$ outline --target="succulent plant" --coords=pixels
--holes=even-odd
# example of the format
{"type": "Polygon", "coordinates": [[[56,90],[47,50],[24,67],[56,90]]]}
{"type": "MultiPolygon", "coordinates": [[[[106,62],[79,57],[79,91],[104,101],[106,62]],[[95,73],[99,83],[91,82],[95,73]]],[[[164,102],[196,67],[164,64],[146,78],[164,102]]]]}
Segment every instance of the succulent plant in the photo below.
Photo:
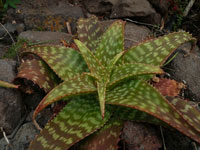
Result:
{"type": "Polygon", "coordinates": [[[165,61],[177,47],[186,42],[195,40],[189,33],[182,31],[173,33],[157,38],[142,42],[124,51],[124,28],[125,22],[119,20],[114,22],[104,33],[97,18],[93,16],[87,19],[80,19],[78,23],[78,36],[79,40],[74,40],[79,50],[67,47],[47,45],[30,47],[25,49],[22,54],[23,56],[31,54],[39,56],[41,60],[36,59],[25,63],[29,66],[31,71],[24,71],[23,66],[19,71],[18,78],[27,78],[37,84],[48,93],[39,104],[34,113],[33,121],[38,113],[51,104],[61,100],[66,101],[67,105],[59,112],[55,118],[48,122],[44,128],[31,144],[29,148],[31,150],[39,149],[42,150],[66,150],[76,143],[82,140],[80,149],[88,149],[92,150],[109,149],[107,150],[117,149],[117,145],[119,138],[121,128],[123,124],[123,120],[133,120],[144,121],[156,124],[171,126],[196,141],[200,142],[200,112],[180,99],[171,97],[168,101],[159,91],[147,82],[156,74],[163,74],[164,72],[161,67],[165,61]],[[37,66],[34,70],[32,66],[37,66]]]}

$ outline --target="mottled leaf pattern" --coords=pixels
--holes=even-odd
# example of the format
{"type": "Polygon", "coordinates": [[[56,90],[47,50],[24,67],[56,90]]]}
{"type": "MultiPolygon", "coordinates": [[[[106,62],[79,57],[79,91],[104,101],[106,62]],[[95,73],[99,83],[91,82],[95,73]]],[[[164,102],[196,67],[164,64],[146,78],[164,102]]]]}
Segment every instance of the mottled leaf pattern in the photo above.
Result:
{"type": "Polygon", "coordinates": [[[71,48],[63,47],[59,46],[55,46],[51,45],[53,46],[36,46],[28,48],[22,53],[24,54],[29,53],[33,53],[37,55],[43,59],[59,77],[63,80],[65,80],[74,76],[80,73],[87,71],[87,66],[83,58],[79,52],[71,48]]]}
{"type": "Polygon", "coordinates": [[[0,87],[11,88],[18,88],[18,85],[16,85],[3,81],[0,80],[0,87]]]}
{"type": "Polygon", "coordinates": [[[185,43],[189,41],[195,41],[191,34],[188,33],[183,31],[179,31],[181,32],[175,32],[161,37],[144,42],[140,43],[137,45],[130,48],[124,56],[124,62],[135,62],[144,63],[148,64],[157,65],[161,66],[172,52],[180,46],[180,45],[185,43]]]}
{"type": "Polygon", "coordinates": [[[113,68],[117,62],[121,57],[124,53],[124,51],[123,51],[118,54],[112,59],[111,60],[107,67],[106,66],[106,70],[104,74],[106,75],[104,75],[105,77],[104,78],[106,83],[109,83],[110,82],[111,74],[113,70],[113,68]]]}
{"type": "Polygon", "coordinates": [[[163,125],[161,126],[169,127],[166,123],[161,120],[154,117],[145,112],[130,108],[129,107],[117,106],[116,110],[113,112],[115,112],[114,115],[115,116],[123,120],[129,120],[134,121],[145,122],[157,125],[163,125]]]}
{"type": "Polygon", "coordinates": [[[157,66],[147,65],[149,64],[135,63],[130,63],[126,64],[117,66],[114,66],[111,76],[111,80],[109,84],[110,85],[116,84],[116,83],[135,76],[136,78],[136,76],[152,74],[160,74],[164,73],[161,68],[157,66]]]}
{"type": "Polygon", "coordinates": [[[192,138],[198,142],[200,141],[199,132],[198,132],[185,121],[180,114],[176,112],[165,98],[151,86],[146,83],[143,81],[136,80],[136,81],[132,80],[125,83],[119,86],[118,86],[109,92],[107,92],[106,103],[114,105],[117,105],[124,106],[140,110],[145,112],[165,122],[171,126],[175,128],[186,135],[192,138]]]}
{"type": "Polygon", "coordinates": [[[48,93],[43,99],[37,107],[34,113],[33,117],[35,118],[36,115],[43,109],[49,105],[55,102],[64,98],[66,99],[68,97],[83,94],[93,93],[93,92],[97,91],[97,90],[93,82],[93,81],[90,76],[83,74],[84,75],[77,76],[68,80],[67,80],[60,84],[48,93]]]}
{"type": "Polygon", "coordinates": [[[37,114],[48,105],[61,99],[70,101],[67,105],[52,121],[48,123],[44,129],[32,144],[30,150],[40,149],[41,150],[65,150],[88,135],[96,133],[88,138],[92,143],[85,144],[85,149],[96,150],[102,149],[111,150],[115,148],[117,142],[116,138],[119,134],[119,120],[111,120],[106,126],[105,124],[109,119],[111,115],[115,118],[128,119],[140,121],[146,121],[151,123],[164,125],[168,124],[200,143],[200,113],[188,105],[175,99],[168,101],[153,87],[142,80],[150,79],[155,74],[160,74],[164,72],[159,68],[172,52],[180,45],[188,41],[196,41],[190,34],[183,31],[169,34],[165,36],[140,43],[124,52],[124,21],[115,21],[103,35],[96,16],[85,20],[80,18],[78,25],[79,40],[74,40],[79,49],[80,53],[71,48],[52,46],[40,46],[28,48],[25,52],[35,54],[42,58],[49,66],[64,82],[59,85],[46,95],[35,111],[33,117],[35,118],[37,114]],[[77,95],[90,94],[88,97],[84,96],[79,99],[77,95]],[[118,83],[118,86],[111,86],[115,84],[118,83]],[[93,99],[89,98],[91,96],[95,97],[93,99]]]}
{"type": "Polygon", "coordinates": [[[18,70],[18,74],[15,80],[19,78],[25,78],[25,79],[33,81],[36,84],[41,88],[42,88],[46,91],[44,92],[48,92],[52,89],[57,85],[59,80],[58,78],[53,71],[49,68],[47,64],[40,60],[32,59],[34,60],[27,60],[21,64],[18,70]]]}
{"type": "Polygon", "coordinates": [[[99,43],[99,40],[101,36],[103,33],[102,27],[101,26],[99,22],[98,23],[98,18],[94,16],[89,17],[91,18],[85,19],[81,18],[78,20],[78,24],[77,28],[78,36],[79,40],[85,44],[91,51],[95,51],[99,43]]]}
{"type": "Polygon", "coordinates": [[[81,52],[81,53],[85,60],[87,64],[89,69],[90,69],[91,73],[99,79],[100,79],[102,74],[101,72],[104,70],[103,67],[97,59],[93,54],[81,41],[77,40],[75,40],[75,42],[81,52]]]}
{"type": "Polygon", "coordinates": [[[96,52],[96,56],[101,63],[102,65],[106,67],[110,62],[111,59],[118,54],[124,50],[124,26],[125,22],[121,21],[117,21],[113,23],[102,36],[100,41],[96,52]]]}
{"type": "Polygon", "coordinates": [[[106,88],[106,84],[102,82],[97,82],[97,87],[99,100],[101,113],[103,118],[104,118],[105,108],[105,102],[106,88]]]}
{"type": "Polygon", "coordinates": [[[180,115],[193,127],[199,132],[200,132],[200,113],[196,108],[191,105],[186,103],[184,100],[178,99],[179,98],[168,97],[168,99],[170,102],[175,108],[180,115]]]}
{"type": "Polygon", "coordinates": [[[80,148],[80,150],[117,150],[118,146],[117,146],[120,139],[119,137],[120,135],[123,123],[123,122],[117,119],[113,118],[103,127],[103,128],[96,132],[92,135],[91,134],[88,138],[84,139],[83,143],[80,148]]]}
{"type": "Polygon", "coordinates": [[[74,99],[66,105],[62,111],[50,122],[49,122],[41,132],[31,144],[29,150],[66,150],[74,144],[91,134],[103,126],[109,119],[111,115],[111,114],[108,109],[105,113],[104,119],[102,119],[101,114],[99,110],[99,105],[97,101],[89,99],[74,99]]]}

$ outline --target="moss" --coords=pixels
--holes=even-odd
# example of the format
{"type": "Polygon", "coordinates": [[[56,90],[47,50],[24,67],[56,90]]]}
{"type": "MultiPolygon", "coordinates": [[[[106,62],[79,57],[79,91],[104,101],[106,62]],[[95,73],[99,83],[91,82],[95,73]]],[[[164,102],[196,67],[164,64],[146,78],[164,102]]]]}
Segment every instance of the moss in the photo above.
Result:
{"type": "Polygon", "coordinates": [[[9,59],[13,58],[12,59],[16,57],[19,50],[21,48],[25,45],[23,44],[28,44],[29,42],[27,40],[23,39],[18,39],[18,40],[15,44],[11,45],[7,52],[4,54],[3,58],[11,58],[9,59]]]}

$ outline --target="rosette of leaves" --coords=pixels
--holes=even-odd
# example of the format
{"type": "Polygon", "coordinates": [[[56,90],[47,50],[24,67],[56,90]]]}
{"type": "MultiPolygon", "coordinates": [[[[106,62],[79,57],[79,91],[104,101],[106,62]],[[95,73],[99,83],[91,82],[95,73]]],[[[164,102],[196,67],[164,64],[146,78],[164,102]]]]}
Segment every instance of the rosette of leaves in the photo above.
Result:
{"type": "MultiPolygon", "coordinates": [[[[152,86],[147,82],[154,74],[164,74],[163,70],[160,68],[171,53],[182,44],[186,42],[195,40],[190,34],[183,31],[173,33],[157,38],[142,42],[124,51],[124,28],[125,22],[121,21],[115,21],[104,33],[97,18],[93,16],[87,19],[80,19],[78,23],[78,34],[79,40],[74,40],[79,50],[79,51],[69,47],[49,46],[36,46],[28,48],[21,55],[26,55],[33,54],[39,56],[47,68],[61,79],[61,83],[56,86],[45,96],[36,109],[33,116],[33,121],[38,113],[51,104],[61,100],[68,101],[67,105],[63,108],[53,120],[49,121],[45,127],[30,145],[29,149],[32,150],[38,149],[43,150],[66,150],[76,143],[82,140],[82,144],[81,149],[88,149],[95,150],[106,149],[111,150],[117,149],[117,144],[119,140],[120,130],[124,120],[131,120],[146,121],[151,123],[171,126],[196,141],[200,143],[200,113],[194,108],[179,99],[172,99],[168,100],[152,86]]],[[[49,77],[44,79],[49,82],[49,77]]],[[[50,79],[54,82],[54,77],[50,79]]],[[[40,66],[41,71],[43,66],[40,66]]]]}

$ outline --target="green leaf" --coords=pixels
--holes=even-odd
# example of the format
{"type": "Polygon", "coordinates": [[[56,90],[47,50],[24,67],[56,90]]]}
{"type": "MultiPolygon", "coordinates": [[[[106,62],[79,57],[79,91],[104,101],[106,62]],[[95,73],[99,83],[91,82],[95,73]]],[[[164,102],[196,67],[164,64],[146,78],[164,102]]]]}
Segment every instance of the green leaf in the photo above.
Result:
{"type": "Polygon", "coordinates": [[[35,149],[42,150],[67,150],[73,145],[82,139],[93,133],[104,125],[109,119],[111,115],[110,111],[106,111],[104,119],[102,119],[101,114],[99,110],[99,106],[96,100],[88,99],[83,99],[74,99],[68,103],[60,113],[50,122],[49,122],[41,132],[31,144],[29,150],[37,150],[35,149]]]}
{"type": "Polygon", "coordinates": [[[21,64],[18,70],[18,72],[17,76],[15,80],[22,78],[33,81],[36,84],[41,88],[42,88],[46,91],[44,92],[48,92],[56,86],[59,82],[58,82],[59,80],[57,76],[55,74],[49,67],[49,66],[42,61],[40,60],[32,59],[34,60],[27,60],[21,64]]]}
{"type": "Polygon", "coordinates": [[[118,61],[124,53],[124,51],[121,52],[114,57],[110,62],[110,64],[108,64],[107,68],[106,66],[105,77],[105,81],[106,83],[110,82],[111,74],[113,70],[113,68],[118,61]]]}
{"type": "Polygon", "coordinates": [[[193,127],[199,132],[200,132],[200,114],[199,110],[198,110],[194,107],[192,105],[188,104],[183,100],[176,98],[168,97],[168,99],[173,106],[174,106],[177,111],[188,123],[189,124],[193,127]]]}
{"type": "Polygon", "coordinates": [[[102,65],[101,65],[97,59],[93,54],[82,42],[78,40],[74,40],[80,51],[87,64],[89,69],[90,69],[91,73],[99,79],[101,79],[102,71],[104,70],[102,65]]]}
{"type": "Polygon", "coordinates": [[[99,100],[101,113],[103,118],[104,118],[105,108],[105,102],[106,88],[106,84],[103,82],[97,82],[97,87],[99,100]]]}
{"type": "Polygon", "coordinates": [[[6,4],[5,2],[4,7],[5,8],[7,9],[8,5],[12,7],[12,8],[16,8],[16,4],[18,4],[22,1],[18,0],[6,0],[6,4]]]}
{"type": "Polygon", "coordinates": [[[126,64],[118,66],[114,66],[113,71],[111,76],[111,80],[109,84],[110,87],[112,85],[118,83],[125,80],[126,79],[130,79],[130,78],[144,75],[155,74],[160,74],[165,73],[160,68],[159,66],[155,66],[146,64],[138,63],[130,63],[126,64]]]}
{"type": "Polygon", "coordinates": [[[16,85],[3,81],[0,80],[0,87],[11,88],[18,88],[18,85],[16,85]]]}
{"type": "Polygon", "coordinates": [[[115,119],[117,118],[113,118],[107,122],[105,126],[98,131],[86,138],[82,143],[84,143],[80,146],[80,150],[116,150],[118,147],[118,143],[120,139],[119,136],[120,136],[123,123],[122,121],[115,119]]]}
{"type": "Polygon", "coordinates": [[[123,83],[119,86],[108,92],[107,93],[106,98],[106,102],[107,104],[118,105],[140,110],[145,112],[165,122],[171,126],[175,128],[184,134],[188,136],[198,142],[200,142],[199,132],[194,128],[188,124],[184,118],[180,115],[177,112],[172,106],[156,89],[149,85],[145,82],[140,80],[134,80],[123,83]]]}
{"type": "Polygon", "coordinates": [[[32,53],[42,58],[50,67],[62,80],[66,80],[67,79],[75,76],[83,72],[88,71],[87,65],[79,52],[71,48],[69,48],[58,46],[53,45],[51,46],[35,46],[27,48],[22,54],[24,55],[28,53],[32,53]]]}
{"type": "Polygon", "coordinates": [[[124,50],[124,28],[125,22],[121,21],[115,21],[107,30],[102,36],[97,49],[96,53],[95,53],[97,58],[104,67],[105,67],[110,63],[111,59],[124,50]]]}
{"type": "Polygon", "coordinates": [[[38,113],[43,109],[49,105],[57,101],[65,98],[65,99],[69,97],[84,94],[92,93],[96,91],[98,91],[97,90],[93,82],[93,81],[90,76],[83,74],[84,75],[80,75],[65,81],[64,82],[60,84],[47,94],[40,103],[37,107],[35,111],[34,112],[33,118],[35,118],[38,113]]]}
{"type": "Polygon", "coordinates": [[[195,42],[195,38],[192,37],[192,35],[186,32],[182,31],[178,32],[176,32],[154,39],[144,42],[140,43],[137,45],[130,48],[124,55],[124,61],[125,63],[130,62],[128,63],[133,62],[144,63],[149,64],[162,66],[165,61],[173,52],[175,50],[181,45],[189,41],[191,41],[195,42]]]}
{"type": "Polygon", "coordinates": [[[99,22],[97,17],[95,16],[91,16],[91,17],[87,19],[83,18],[79,19],[78,22],[77,28],[78,36],[79,40],[85,44],[91,51],[95,51],[99,42],[99,40],[101,36],[103,33],[103,31],[101,26],[99,22]]]}
{"type": "Polygon", "coordinates": [[[157,125],[161,125],[167,127],[169,127],[166,123],[159,119],[152,116],[145,112],[130,108],[129,107],[117,106],[116,111],[115,109],[114,113],[115,111],[114,116],[119,118],[123,120],[128,120],[140,122],[145,122],[157,125]]]}

